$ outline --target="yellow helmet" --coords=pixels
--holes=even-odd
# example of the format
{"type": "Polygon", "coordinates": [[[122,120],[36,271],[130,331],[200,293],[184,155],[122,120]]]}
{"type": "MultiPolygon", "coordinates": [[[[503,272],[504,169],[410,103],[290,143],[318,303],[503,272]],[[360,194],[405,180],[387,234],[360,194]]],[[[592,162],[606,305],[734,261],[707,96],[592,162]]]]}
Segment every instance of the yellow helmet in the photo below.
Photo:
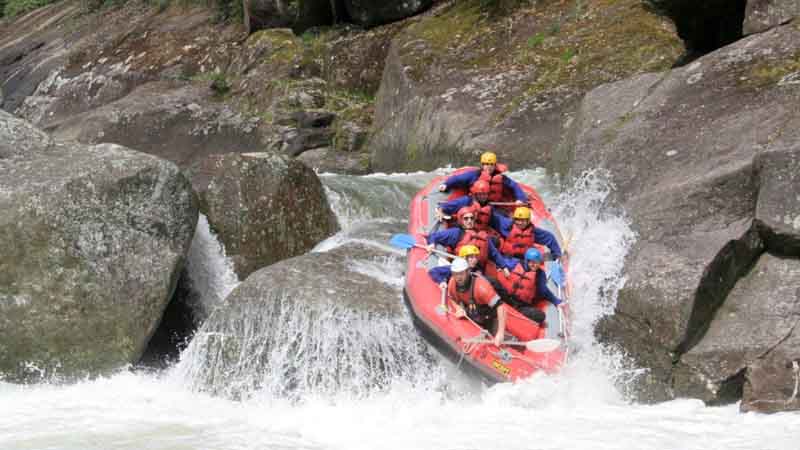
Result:
{"type": "Polygon", "coordinates": [[[469,256],[479,256],[480,252],[477,246],[473,245],[464,245],[459,251],[459,252],[458,256],[462,258],[466,258],[469,256]]]}
{"type": "Polygon", "coordinates": [[[495,153],[491,152],[485,152],[481,155],[480,159],[480,163],[483,164],[496,164],[497,162],[497,157],[495,153]]]}
{"type": "Polygon", "coordinates": [[[518,207],[514,210],[513,217],[515,219],[522,219],[529,220],[531,217],[531,211],[528,207],[520,206],[522,207],[518,207]]]}

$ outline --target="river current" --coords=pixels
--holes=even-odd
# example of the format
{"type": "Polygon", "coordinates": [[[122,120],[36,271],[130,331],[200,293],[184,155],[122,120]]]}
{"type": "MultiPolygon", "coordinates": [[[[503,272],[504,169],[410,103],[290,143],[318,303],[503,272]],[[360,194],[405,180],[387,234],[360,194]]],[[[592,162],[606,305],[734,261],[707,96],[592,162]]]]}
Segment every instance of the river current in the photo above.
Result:
{"type": "MultiPolygon", "coordinates": [[[[600,207],[610,188],[602,176],[593,172],[565,187],[542,171],[522,171],[511,175],[538,188],[565,234],[572,260],[573,299],[575,353],[559,376],[541,376],[518,383],[486,387],[464,377],[446,361],[406,369],[415,376],[398,376],[381,386],[310,393],[298,399],[265,393],[238,400],[208,394],[194,388],[191,369],[198,358],[190,345],[175,365],[162,371],[123,370],[115,375],[68,385],[46,384],[21,386],[0,382],[0,450],[211,449],[216,450],[297,449],[386,450],[535,449],[792,450],[800,447],[800,413],[765,415],[738,412],[738,405],[708,407],[698,400],[681,399],[654,405],[633,404],[626,396],[626,382],[643,374],[618,351],[597,345],[592,334],[597,320],[613,311],[617,292],[625,281],[621,274],[623,258],[636,238],[624,216],[600,207]]],[[[410,198],[437,173],[355,176],[322,174],[321,178],[343,231],[315,247],[314,252],[325,252],[353,240],[394,252],[378,262],[354,262],[352,268],[394,288],[401,303],[403,252],[389,248],[381,229],[404,230],[410,198]]],[[[203,296],[197,307],[202,316],[217,307],[238,282],[222,249],[202,216],[190,253],[189,269],[194,285],[201,287],[203,296]]],[[[408,322],[386,334],[384,345],[398,345],[418,339],[408,322]]],[[[331,333],[323,327],[317,333],[331,333]]]]}

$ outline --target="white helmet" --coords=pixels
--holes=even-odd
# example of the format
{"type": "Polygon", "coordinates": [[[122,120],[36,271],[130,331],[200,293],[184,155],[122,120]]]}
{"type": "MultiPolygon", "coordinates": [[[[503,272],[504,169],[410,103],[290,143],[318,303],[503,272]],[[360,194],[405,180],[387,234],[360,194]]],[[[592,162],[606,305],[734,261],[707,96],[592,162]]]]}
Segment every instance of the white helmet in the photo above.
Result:
{"type": "Polygon", "coordinates": [[[451,272],[454,273],[461,272],[465,271],[469,269],[469,265],[465,258],[455,258],[451,264],[451,272]]]}

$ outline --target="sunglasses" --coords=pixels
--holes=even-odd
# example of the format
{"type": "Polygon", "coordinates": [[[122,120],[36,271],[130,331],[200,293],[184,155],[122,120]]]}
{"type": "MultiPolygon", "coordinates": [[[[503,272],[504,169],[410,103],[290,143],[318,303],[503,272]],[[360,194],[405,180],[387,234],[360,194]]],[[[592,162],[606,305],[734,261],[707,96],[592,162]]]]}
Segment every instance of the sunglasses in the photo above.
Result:
{"type": "Polygon", "coordinates": [[[464,221],[469,220],[474,220],[476,219],[472,216],[464,216],[463,219],[464,221]]]}

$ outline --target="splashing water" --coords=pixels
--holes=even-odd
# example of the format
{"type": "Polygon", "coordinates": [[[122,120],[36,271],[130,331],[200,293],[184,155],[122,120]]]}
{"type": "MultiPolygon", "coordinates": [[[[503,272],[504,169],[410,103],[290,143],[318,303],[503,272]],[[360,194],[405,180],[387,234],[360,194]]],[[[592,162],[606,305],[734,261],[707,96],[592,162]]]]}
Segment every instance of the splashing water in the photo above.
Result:
{"type": "MultiPolygon", "coordinates": [[[[572,284],[573,336],[579,350],[559,376],[538,376],[523,382],[476,389],[459,379],[453,365],[421,363],[408,319],[363,317],[339,310],[354,334],[348,335],[331,320],[309,322],[316,313],[279,303],[272,311],[283,316],[290,327],[272,330],[275,341],[287,341],[302,334],[294,344],[262,351],[256,338],[235,344],[246,347],[239,371],[255,370],[253,360],[302,357],[298,372],[289,373],[276,362],[260,375],[255,394],[238,401],[230,400],[237,386],[229,384],[219,396],[207,395],[188,366],[158,375],[126,373],[67,386],[22,386],[0,383],[0,448],[7,449],[267,449],[465,449],[501,447],[512,450],[546,449],[787,450],[795,448],[800,415],[787,413],[764,415],[738,413],[735,405],[710,408],[695,400],[679,400],[651,406],[628,403],[618,387],[631,375],[622,356],[595,343],[592,329],[599,319],[613,311],[618,290],[626,281],[621,276],[623,259],[635,238],[625,217],[602,210],[602,202],[611,188],[599,172],[590,172],[562,192],[543,171],[522,171],[511,175],[538,188],[570,243],[572,284]],[[336,358],[336,345],[360,345],[371,355],[391,355],[371,362],[356,361],[352,364],[390,364],[390,375],[367,386],[356,369],[340,375],[325,373],[325,358],[336,358]],[[284,394],[279,380],[293,377],[297,386],[290,397],[284,394]],[[317,361],[309,359],[316,351],[317,361]]],[[[410,195],[435,174],[357,176],[323,176],[324,185],[342,197],[332,201],[347,236],[329,245],[333,248],[358,239],[384,246],[389,237],[380,227],[403,226],[410,195]],[[385,197],[359,199],[340,186],[363,192],[382,185],[385,197]]],[[[354,260],[351,269],[388,284],[395,293],[401,284],[402,256],[392,254],[376,265],[354,260]]],[[[255,312],[232,308],[226,320],[241,324],[255,312]]],[[[183,359],[198,362],[205,359],[187,349],[183,359]]],[[[217,340],[212,331],[197,339],[217,340]]]]}
{"type": "Polygon", "coordinates": [[[212,310],[218,306],[239,283],[232,261],[226,255],[223,247],[211,230],[207,218],[204,214],[200,214],[195,232],[188,255],[187,270],[192,288],[199,296],[194,312],[196,317],[205,319],[212,310]]]}

